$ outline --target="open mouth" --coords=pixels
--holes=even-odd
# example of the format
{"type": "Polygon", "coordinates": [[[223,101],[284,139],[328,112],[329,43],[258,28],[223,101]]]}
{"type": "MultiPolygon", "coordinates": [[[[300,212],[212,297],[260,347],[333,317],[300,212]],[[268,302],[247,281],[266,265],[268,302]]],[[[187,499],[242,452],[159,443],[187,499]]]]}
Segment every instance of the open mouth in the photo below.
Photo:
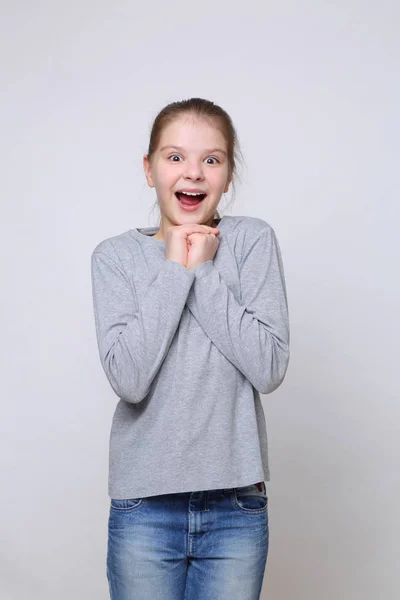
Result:
{"type": "Polygon", "coordinates": [[[183,204],[187,205],[188,206],[192,206],[198,204],[202,201],[204,200],[207,195],[208,194],[202,193],[189,193],[181,192],[177,191],[179,192],[175,192],[175,195],[178,200],[183,204]]]}

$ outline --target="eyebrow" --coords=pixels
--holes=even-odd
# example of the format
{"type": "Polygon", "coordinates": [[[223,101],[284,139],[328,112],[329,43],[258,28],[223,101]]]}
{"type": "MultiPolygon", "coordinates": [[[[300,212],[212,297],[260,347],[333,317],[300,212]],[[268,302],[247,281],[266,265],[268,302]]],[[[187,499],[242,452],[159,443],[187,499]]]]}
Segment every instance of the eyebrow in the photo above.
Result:
{"type": "MultiPolygon", "coordinates": [[[[184,148],[180,146],[170,145],[166,145],[161,148],[160,151],[162,151],[168,148],[173,148],[182,151],[184,150],[184,148]]],[[[207,153],[218,152],[219,152],[223,153],[226,157],[227,155],[226,151],[220,148],[215,148],[213,149],[204,151],[207,153]]]]}

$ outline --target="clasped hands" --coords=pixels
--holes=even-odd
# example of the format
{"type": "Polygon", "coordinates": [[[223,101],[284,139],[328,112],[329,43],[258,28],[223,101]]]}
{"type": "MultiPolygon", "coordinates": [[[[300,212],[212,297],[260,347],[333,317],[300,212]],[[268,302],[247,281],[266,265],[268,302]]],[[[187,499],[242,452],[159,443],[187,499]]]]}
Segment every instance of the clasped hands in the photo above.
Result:
{"type": "Polygon", "coordinates": [[[192,270],[201,264],[209,260],[213,259],[219,246],[219,242],[216,234],[212,233],[193,233],[188,235],[187,240],[187,260],[186,269],[192,270]]]}
{"type": "Polygon", "coordinates": [[[168,227],[166,235],[166,258],[178,262],[191,271],[203,263],[213,259],[217,251],[219,244],[217,237],[220,233],[218,228],[199,224],[187,224],[183,225],[168,227]]]}

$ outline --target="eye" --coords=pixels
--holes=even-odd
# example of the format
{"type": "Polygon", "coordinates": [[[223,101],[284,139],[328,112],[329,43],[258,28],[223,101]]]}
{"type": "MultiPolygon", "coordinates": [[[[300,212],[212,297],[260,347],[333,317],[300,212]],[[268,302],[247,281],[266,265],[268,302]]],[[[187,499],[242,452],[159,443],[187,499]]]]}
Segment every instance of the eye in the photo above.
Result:
{"type": "MultiPolygon", "coordinates": [[[[180,161],[171,160],[171,159],[175,157],[182,157],[178,154],[173,154],[168,157],[169,158],[167,159],[172,161],[170,162],[178,162],[180,161]]],[[[217,162],[211,163],[211,164],[215,164],[221,162],[215,157],[207,157],[206,161],[207,160],[213,160],[217,162]]]]}

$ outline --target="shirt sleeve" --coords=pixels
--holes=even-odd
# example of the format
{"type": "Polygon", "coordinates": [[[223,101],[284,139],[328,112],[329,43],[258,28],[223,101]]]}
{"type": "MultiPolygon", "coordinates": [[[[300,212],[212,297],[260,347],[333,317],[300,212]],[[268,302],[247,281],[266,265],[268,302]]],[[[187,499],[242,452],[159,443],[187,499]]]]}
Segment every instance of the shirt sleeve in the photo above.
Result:
{"type": "Polygon", "coordinates": [[[95,323],[98,347],[102,366],[112,388],[121,399],[131,403],[138,403],[147,395],[152,382],[167,354],[181,317],[191,287],[196,275],[175,261],[165,260],[156,277],[149,287],[145,300],[139,307],[134,289],[119,261],[104,253],[95,250],[91,257],[91,267],[93,302],[95,323]]]}
{"type": "Polygon", "coordinates": [[[267,394],[272,392],[282,383],[287,370],[289,359],[289,319],[287,298],[281,253],[274,230],[270,226],[254,236],[247,245],[239,267],[241,296],[240,303],[236,298],[219,273],[212,260],[204,262],[193,270],[196,277],[187,300],[188,307],[206,334],[220,351],[251,383],[260,393],[267,394]]]}

